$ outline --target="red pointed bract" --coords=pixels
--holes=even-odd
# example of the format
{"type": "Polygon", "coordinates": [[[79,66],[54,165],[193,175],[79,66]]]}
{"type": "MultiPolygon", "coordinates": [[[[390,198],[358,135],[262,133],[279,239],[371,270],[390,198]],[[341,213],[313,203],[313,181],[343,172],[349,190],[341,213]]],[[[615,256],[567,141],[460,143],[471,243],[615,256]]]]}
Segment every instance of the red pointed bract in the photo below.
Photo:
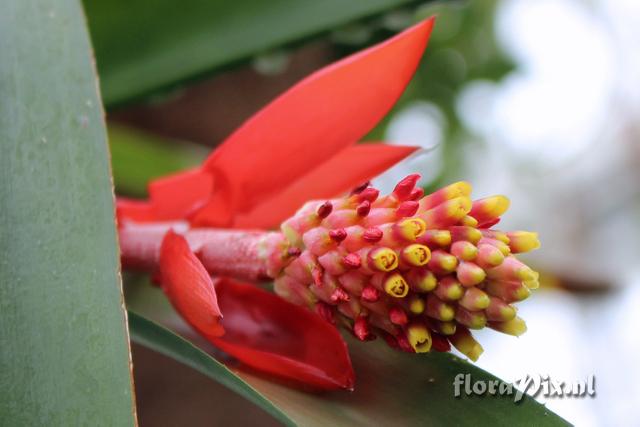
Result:
{"type": "Polygon", "coordinates": [[[215,283],[221,309],[226,313],[223,323],[226,331],[225,336],[211,339],[213,344],[252,368],[267,373],[325,390],[338,389],[352,389],[354,382],[354,373],[345,343],[335,327],[313,312],[284,300],[273,294],[248,284],[244,284],[225,279],[220,279],[215,283]]]}
{"type": "Polygon", "coordinates": [[[197,168],[164,177],[151,181],[148,187],[150,199],[152,205],[156,216],[159,220],[169,220],[185,218],[190,211],[208,200],[213,191],[213,178],[211,174],[199,168],[197,168]]]}
{"type": "Polygon", "coordinates": [[[295,213],[297,209],[310,199],[320,199],[331,198],[347,191],[355,186],[380,174],[398,162],[415,152],[418,147],[378,144],[362,144],[346,148],[329,160],[294,182],[270,199],[266,200],[246,215],[240,215],[234,223],[235,228],[251,228],[255,227],[264,228],[276,227],[283,221],[295,213]]]}
{"type": "Polygon", "coordinates": [[[220,227],[231,227],[235,214],[232,210],[233,203],[233,188],[223,176],[216,174],[215,185],[215,190],[207,200],[197,209],[192,211],[187,217],[190,223],[197,226],[220,227]]]}
{"type": "Polygon", "coordinates": [[[153,180],[148,185],[149,201],[135,200],[118,197],[117,202],[117,217],[122,222],[127,221],[141,222],[166,221],[184,219],[188,214],[204,204],[209,200],[213,191],[213,178],[211,174],[197,168],[153,180]]]}
{"type": "Polygon", "coordinates": [[[173,306],[190,325],[206,338],[212,339],[224,334],[224,328],[220,325],[221,313],[219,308],[215,290],[210,276],[200,261],[190,249],[185,239],[173,231],[169,231],[163,240],[160,251],[160,268],[161,286],[173,306]]]}
{"type": "Polygon", "coordinates": [[[148,201],[128,199],[129,198],[118,197],[116,200],[116,215],[120,225],[127,221],[143,222],[154,221],[158,220],[152,205],[148,201]]]}
{"type": "MultiPolygon", "coordinates": [[[[227,201],[232,215],[239,211],[248,211],[309,171],[361,138],[378,123],[401,95],[416,69],[426,46],[434,21],[431,17],[388,40],[355,54],[313,73],[280,96],[248,120],[227,139],[205,162],[203,168],[217,177],[221,175],[231,197],[227,201]]],[[[216,195],[192,219],[196,225],[209,225],[210,208],[221,202],[216,195]]]]}

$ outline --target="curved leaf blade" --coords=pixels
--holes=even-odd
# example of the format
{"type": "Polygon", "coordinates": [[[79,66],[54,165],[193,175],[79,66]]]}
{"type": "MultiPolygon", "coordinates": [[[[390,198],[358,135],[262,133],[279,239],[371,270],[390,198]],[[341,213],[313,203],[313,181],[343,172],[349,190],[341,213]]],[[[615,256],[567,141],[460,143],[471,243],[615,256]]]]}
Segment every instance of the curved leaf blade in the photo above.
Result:
{"type": "Polygon", "coordinates": [[[135,414],[130,369],[130,358],[117,251],[113,196],[105,127],[88,37],[80,3],[74,0],[0,0],[0,213],[0,419],[10,425],[93,425],[106,419],[115,425],[135,425],[135,414]]]}
{"type": "MultiPolygon", "coordinates": [[[[518,404],[514,404],[512,396],[464,396],[455,398],[453,384],[455,376],[459,374],[470,374],[472,380],[494,381],[498,378],[468,362],[448,353],[407,354],[391,349],[381,340],[363,343],[343,333],[348,344],[356,376],[355,392],[338,391],[316,394],[298,390],[241,369],[232,369],[239,377],[269,400],[270,404],[282,412],[297,425],[312,427],[330,425],[480,425],[501,426],[524,425],[549,426],[567,426],[567,422],[527,395],[518,404]]],[[[130,307],[163,324],[169,324],[182,335],[203,348],[208,348],[205,340],[197,336],[182,322],[172,309],[159,289],[140,283],[131,287],[127,300],[130,307]]]]}
{"type": "Polygon", "coordinates": [[[312,427],[330,425],[445,425],[512,426],[516,425],[557,426],[571,425],[527,395],[518,403],[514,405],[513,396],[468,396],[454,397],[453,379],[459,374],[470,374],[471,381],[495,381],[499,378],[452,354],[433,352],[421,355],[402,353],[390,348],[382,341],[361,343],[350,337],[346,336],[356,374],[356,387],[354,393],[331,393],[319,397],[286,387],[241,371],[239,375],[280,407],[299,425],[312,427]]]}
{"type": "Polygon", "coordinates": [[[291,419],[268,399],[221,363],[176,334],[144,317],[129,311],[129,323],[132,340],[142,345],[176,360],[196,370],[220,383],[249,400],[286,425],[291,426],[296,425],[291,419]]]}

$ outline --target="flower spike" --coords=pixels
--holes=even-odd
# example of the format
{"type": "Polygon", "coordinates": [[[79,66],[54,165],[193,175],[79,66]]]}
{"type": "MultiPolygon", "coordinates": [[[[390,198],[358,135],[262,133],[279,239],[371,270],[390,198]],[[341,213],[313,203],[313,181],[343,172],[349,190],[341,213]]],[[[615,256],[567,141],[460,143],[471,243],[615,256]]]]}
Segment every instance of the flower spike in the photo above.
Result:
{"type": "Polygon", "coordinates": [[[516,315],[515,303],[528,297],[538,286],[539,275],[515,256],[539,247],[537,234],[523,231],[505,232],[493,229],[510,205],[507,197],[497,196],[471,201],[471,185],[461,180],[426,196],[416,185],[420,176],[414,173],[401,180],[390,194],[382,195],[368,181],[413,152],[416,148],[375,144],[353,145],[377,123],[400,96],[417,67],[434,23],[430,18],[384,42],[339,61],[307,77],[245,122],[198,168],[150,182],[150,201],[118,200],[117,210],[123,266],[159,271],[160,283],[172,304],[188,323],[215,345],[255,369],[322,389],[353,388],[353,372],[345,344],[334,326],[344,326],[363,342],[381,335],[392,347],[409,352],[447,351],[453,346],[474,361],[484,351],[469,330],[487,327],[516,337],[526,331],[526,323],[516,315]],[[256,281],[273,278],[275,295],[255,287],[230,280],[256,281]],[[274,228],[278,231],[241,231],[237,228],[274,228]]]}
{"type": "MultiPolygon", "coordinates": [[[[343,240],[336,240],[335,253],[359,254],[360,265],[354,262],[345,262],[346,256],[337,255],[330,260],[325,256],[318,259],[331,280],[345,285],[337,288],[342,298],[360,307],[356,311],[340,309],[340,300],[324,300],[323,304],[338,305],[338,316],[354,323],[354,333],[364,339],[371,334],[384,336],[398,348],[413,352],[447,349],[451,344],[474,361],[483,351],[468,330],[487,327],[512,335],[519,335],[527,329],[517,316],[512,304],[528,297],[537,286],[538,274],[511,254],[538,248],[537,234],[520,231],[505,233],[484,227],[488,222],[497,220],[509,204],[502,195],[474,202],[470,200],[471,187],[463,182],[453,184],[413,202],[409,199],[419,175],[411,175],[400,182],[391,194],[377,198],[371,205],[367,216],[357,214],[362,205],[350,200],[355,194],[331,201],[342,209],[329,215],[318,228],[302,231],[303,253],[317,254],[319,229],[326,229],[326,233],[347,234],[343,240]],[[335,228],[340,222],[332,216],[350,219],[348,228],[335,228]],[[397,215],[395,211],[403,209],[406,215],[397,215]]],[[[358,195],[372,187],[359,189],[358,195]]],[[[292,292],[286,291],[280,294],[285,297],[292,292]]],[[[276,287],[277,293],[287,288],[276,287]]],[[[281,277],[288,277],[287,269],[281,277]]],[[[296,215],[305,215],[303,209],[296,215]]]]}
{"type": "MultiPolygon", "coordinates": [[[[296,377],[321,388],[348,387],[346,358],[342,356],[341,369],[333,374],[343,380],[317,379],[304,368],[305,374],[282,360],[288,358],[278,352],[279,344],[274,348],[249,333],[243,340],[233,328],[246,324],[246,309],[264,311],[264,317],[251,318],[263,323],[285,315],[276,313],[275,302],[257,302],[259,309],[253,305],[260,297],[248,297],[249,290],[240,291],[232,284],[217,287],[219,309],[215,302],[216,295],[207,272],[252,280],[268,277],[275,279],[274,291],[283,299],[267,294],[282,304],[294,303],[329,327],[333,324],[347,326],[359,339],[368,340],[379,334],[398,349],[410,352],[443,351],[452,345],[474,361],[483,351],[469,331],[488,327],[502,333],[518,336],[526,331],[526,325],[516,314],[515,303],[527,298],[538,285],[538,274],[511,253],[539,246],[535,233],[502,231],[474,227],[461,215],[449,215],[451,204],[463,198],[466,213],[472,209],[467,186],[452,186],[465,191],[439,191],[420,200],[414,216],[398,218],[388,206],[393,193],[371,203],[369,216],[358,215],[362,194],[374,194],[368,187],[342,198],[309,202],[283,224],[281,232],[253,232],[207,229],[183,229],[184,236],[150,225],[150,231],[138,226],[125,226],[120,234],[125,265],[132,265],[159,250],[153,233],[166,234],[161,246],[159,262],[163,288],[176,308],[191,325],[218,346],[249,365],[281,376],[296,377]],[[269,348],[277,353],[265,357],[255,346],[269,348]],[[370,226],[371,217],[390,221],[370,226]],[[234,297],[224,296],[220,289],[232,289],[234,297]],[[242,303],[226,304],[242,294],[242,303]],[[223,325],[229,337],[219,337],[223,325]],[[269,367],[261,361],[262,356],[271,361],[269,367]],[[436,218],[438,228],[429,228],[436,218]],[[227,314],[222,321],[220,308],[227,314]],[[431,218],[428,212],[441,212],[431,218]]],[[[302,322],[300,317],[286,322],[302,322]]],[[[496,209],[483,210],[495,215],[496,209]]],[[[314,364],[331,362],[315,360],[314,364]]],[[[284,330],[283,324],[273,328],[284,330]]],[[[333,343],[334,350],[342,344],[333,343]]]]}

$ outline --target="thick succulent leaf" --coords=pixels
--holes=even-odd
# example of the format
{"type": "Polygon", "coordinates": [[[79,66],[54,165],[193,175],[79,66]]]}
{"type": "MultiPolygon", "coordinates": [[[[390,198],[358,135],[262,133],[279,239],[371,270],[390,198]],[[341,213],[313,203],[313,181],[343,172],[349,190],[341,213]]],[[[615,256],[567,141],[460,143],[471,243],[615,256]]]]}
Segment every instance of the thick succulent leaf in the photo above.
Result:
{"type": "Polygon", "coordinates": [[[129,325],[131,333],[131,339],[137,343],[147,347],[174,359],[212,378],[260,407],[287,426],[292,426],[296,425],[283,411],[276,406],[266,397],[257,391],[249,384],[222,364],[207,354],[179,336],[159,325],[133,312],[129,312],[129,325]]]}
{"type": "Polygon", "coordinates": [[[261,203],[249,213],[234,219],[233,226],[239,228],[274,228],[295,213],[306,201],[311,200],[335,197],[363,183],[380,174],[401,160],[413,153],[418,148],[394,145],[376,144],[360,144],[346,148],[329,160],[294,182],[273,197],[261,203]]]}
{"type": "Polygon", "coordinates": [[[313,0],[246,0],[240,1],[184,0],[180,2],[169,0],[85,0],[85,4],[101,77],[101,82],[106,105],[120,104],[177,84],[283,44],[312,36],[363,17],[367,17],[409,3],[416,3],[416,0],[375,0],[359,1],[325,0],[321,2],[313,0]]]}
{"type": "Polygon", "coordinates": [[[253,285],[239,283],[225,279],[217,281],[216,286],[221,309],[226,313],[223,322],[226,332],[224,336],[210,340],[219,348],[257,370],[318,389],[334,389],[341,388],[350,389],[353,385],[353,371],[345,343],[337,330],[313,312],[292,304],[253,285]]]}
{"type": "Polygon", "coordinates": [[[0,0],[0,205],[0,425],[94,425],[100,422],[123,426],[136,424],[130,371],[128,341],[119,270],[113,200],[105,126],[87,31],[79,2],[66,0],[0,0]]]}
{"type": "Polygon", "coordinates": [[[214,174],[216,190],[212,198],[192,219],[195,224],[218,225],[225,219],[219,216],[225,211],[228,217],[249,210],[364,136],[388,111],[398,99],[413,75],[425,49],[434,22],[432,17],[408,29],[392,38],[328,66],[310,75],[277,98],[243,124],[205,161],[203,168],[214,174]]]}
{"type": "Polygon", "coordinates": [[[175,308],[191,326],[209,340],[224,334],[224,329],[220,323],[221,313],[218,303],[216,293],[211,278],[203,265],[191,250],[185,239],[171,230],[164,237],[160,251],[160,278],[162,287],[168,298],[175,308]]]}

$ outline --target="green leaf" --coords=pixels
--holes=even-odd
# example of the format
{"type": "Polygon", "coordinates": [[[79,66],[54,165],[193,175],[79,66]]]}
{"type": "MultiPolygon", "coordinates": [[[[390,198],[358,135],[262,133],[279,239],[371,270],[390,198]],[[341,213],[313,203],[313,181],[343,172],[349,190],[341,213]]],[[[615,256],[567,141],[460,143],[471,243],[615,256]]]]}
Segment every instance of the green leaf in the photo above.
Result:
{"type": "Polygon", "coordinates": [[[415,0],[378,0],[356,1],[330,0],[248,0],[240,1],[186,0],[181,1],[165,0],[86,0],[85,4],[98,63],[105,104],[109,106],[120,104],[206,73],[281,45],[312,36],[356,19],[373,15],[409,3],[416,3],[415,0]]]}
{"type": "Polygon", "coordinates": [[[10,425],[135,425],[135,416],[125,315],[123,306],[106,135],[89,41],[80,2],[72,0],[0,0],[0,175],[0,420],[10,425]]]}
{"type": "Polygon", "coordinates": [[[138,343],[174,359],[210,377],[254,403],[286,425],[296,425],[293,421],[267,398],[222,364],[187,341],[165,328],[133,312],[129,312],[129,323],[132,340],[138,343]]]}
{"type": "Polygon", "coordinates": [[[204,160],[209,150],[195,144],[168,140],[131,128],[119,125],[109,124],[108,129],[110,150],[111,154],[115,187],[118,194],[124,194],[132,196],[146,196],[147,185],[150,180],[196,166],[204,160]]]}
{"type": "Polygon", "coordinates": [[[363,343],[346,336],[356,375],[356,388],[353,393],[339,392],[318,396],[295,390],[243,372],[239,375],[275,403],[300,425],[309,426],[342,425],[440,425],[509,426],[529,424],[539,426],[567,426],[567,422],[527,395],[515,405],[512,396],[467,396],[455,397],[453,382],[458,374],[470,374],[472,381],[494,381],[498,378],[468,362],[448,353],[409,354],[396,351],[390,348],[381,340],[363,343]]]}
{"type": "MultiPolygon", "coordinates": [[[[453,383],[457,374],[470,374],[473,381],[496,381],[496,377],[468,362],[448,353],[409,354],[396,351],[390,348],[381,340],[362,343],[345,334],[356,374],[355,392],[339,391],[329,393],[315,394],[297,390],[241,370],[233,370],[243,379],[298,425],[307,426],[348,425],[472,425],[507,426],[529,424],[539,426],[566,426],[567,422],[527,395],[516,405],[513,400],[514,396],[455,397],[453,383]]],[[[182,328],[176,315],[159,290],[139,283],[128,288],[127,299],[129,306],[159,321],[169,323],[181,331],[188,331],[186,325],[182,328]]],[[[148,345],[164,354],[175,358],[176,349],[170,351],[148,338],[148,345]]],[[[202,339],[186,332],[185,336],[197,343],[203,343],[202,339]]],[[[179,360],[190,366],[194,363],[183,354],[179,360]]],[[[217,381],[217,376],[203,372],[217,381]]]]}

